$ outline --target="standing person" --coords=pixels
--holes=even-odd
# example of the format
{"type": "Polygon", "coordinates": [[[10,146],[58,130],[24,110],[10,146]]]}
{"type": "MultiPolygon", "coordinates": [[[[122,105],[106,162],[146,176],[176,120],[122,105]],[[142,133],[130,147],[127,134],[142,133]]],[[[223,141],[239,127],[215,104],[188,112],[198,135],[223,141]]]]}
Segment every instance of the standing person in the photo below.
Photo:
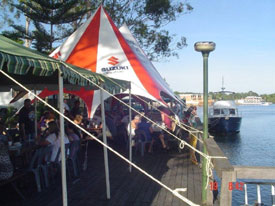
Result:
{"type": "Polygon", "coordinates": [[[80,115],[82,113],[80,107],[80,102],[81,101],[77,100],[74,102],[74,105],[72,109],[71,108],[71,112],[70,112],[72,117],[74,118],[77,116],[75,115],[80,115]]]}
{"type": "Polygon", "coordinates": [[[127,128],[129,135],[130,133],[130,123],[131,125],[131,132],[133,138],[135,135],[135,130],[138,129],[138,125],[140,122],[141,117],[140,115],[136,115],[132,121],[128,124],[128,128],[127,128]]]}
{"type": "MultiPolygon", "coordinates": [[[[196,128],[197,126],[196,120],[197,114],[197,108],[196,106],[192,106],[190,110],[190,114],[189,123],[190,123],[192,127],[196,128]]],[[[195,153],[196,152],[192,149],[190,149],[190,159],[193,164],[198,165],[198,163],[195,153]]],[[[197,145],[197,139],[195,135],[191,133],[190,134],[190,145],[194,147],[195,149],[197,145]]]]}
{"type": "Polygon", "coordinates": [[[33,141],[34,139],[35,128],[34,119],[35,119],[34,109],[31,105],[31,100],[29,99],[25,99],[24,104],[24,105],[20,111],[19,112],[19,126],[20,134],[23,139],[24,140],[33,141]]]}
{"type": "Polygon", "coordinates": [[[171,116],[174,114],[170,111],[171,110],[163,106],[160,106],[158,109],[160,110],[162,122],[164,123],[167,129],[172,130],[172,121],[170,117],[171,116]]]}

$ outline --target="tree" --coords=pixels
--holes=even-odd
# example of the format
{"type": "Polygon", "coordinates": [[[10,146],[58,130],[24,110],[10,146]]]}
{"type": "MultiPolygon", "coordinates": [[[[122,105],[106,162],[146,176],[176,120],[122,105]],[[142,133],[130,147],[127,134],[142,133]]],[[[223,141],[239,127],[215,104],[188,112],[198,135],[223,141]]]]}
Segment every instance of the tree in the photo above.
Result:
{"type": "Polygon", "coordinates": [[[69,24],[79,19],[79,16],[83,16],[89,10],[82,6],[82,2],[78,0],[68,0],[64,1],[52,0],[22,0],[17,4],[13,5],[20,11],[24,13],[26,17],[33,21],[34,29],[32,32],[26,33],[24,27],[19,25],[13,25],[14,28],[21,33],[23,37],[27,39],[34,40],[33,44],[38,51],[46,53],[50,53],[53,49],[53,44],[55,41],[63,39],[73,32],[71,28],[67,29],[68,25],[69,24]]]}
{"type": "Polygon", "coordinates": [[[104,6],[119,28],[123,23],[126,23],[135,37],[138,41],[141,46],[145,51],[150,59],[157,61],[164,57],[178,56],[177,50],[187,46],[185,37],[181,37],[177,40],[175,40],[176,36],[168,31],[164,29],[165,26],[174,21],[180,16],[184,14],[189,13],[193,9],[189,3],[183,3],[179,1],[175,3],[171,0],[141,0],[137,1],[127,0],[123,0],[119,1],[115,0],[106,0],[102,2],[104,6]]]}
{"type": "Polygon", "coordinates": [[[20,34],[16,31],[6,31],[2,32],[2,35],[10,39],[11,39],[20,44],[23,44],[24,42],[22,38],[20,37],[22,37],[21,34],[20,34]]]}
{"type": "MultiPolygon", "coordinates": [[[[7,26],[13,23],[13,21],[10,14],[13,13],[14,13],[14,7],[12,6],[13,0],[2,0],[0,3],[0,28],[4,28],[2,27],[7,26]]],[[[15,18],[16,17],[19,15],[15,14],[15,18]]]]}
{"type": "MultiPolygon", "coordinates": [[[[136,1],[130,0],[70,0],[65,1],[61,0],[20,0],[20,3],[14,6],[32,20],[35,29],[29,34],[24,35],[27,38],[34,39],[34,47],[41,51],[47,52],[51,51],[53,43],[66,37],[70,34],[82,24],[101,3],[119,28],[123,23],[127,24],[131,31],[147,54],[150,59],[157,61],[165,57],[178,56],[177,51],[187,46],[185,37],[178,37],[167,30],[165,26],[172,22],[177,20],[181,16],[190,12],[194,9],[189,3],[184,3],[180,1],[166,0],[140,0],[136,1]],[[45,25],[49,25],[47,28],[45,25]]],[[[16,29],[24,33],[25,28],[16,26],[16,29]]]]}

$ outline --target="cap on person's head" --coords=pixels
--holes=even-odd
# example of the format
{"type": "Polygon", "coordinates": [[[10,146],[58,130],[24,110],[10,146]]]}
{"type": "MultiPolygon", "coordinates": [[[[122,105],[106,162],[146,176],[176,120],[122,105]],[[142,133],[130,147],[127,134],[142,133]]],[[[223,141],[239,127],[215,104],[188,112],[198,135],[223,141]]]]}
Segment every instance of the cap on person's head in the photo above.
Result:
{"type": "Polygon", "coordinates": [[[1,132],[4,131],[5,127],[5,124],[4,123],[0,121],[0,130],[1,132]]]}
{"type": "Polygon", "coordinates": [[[29,99],[25,99],[24,101],[24,105],[26,103],[30,103],[32,101],[29,99]]]}
{"type": "Polygon", "coordinates": [[[80,102],[81,101],[77,100],[73,103],[76,105],[76,104],[80,104],[80,102]]]}

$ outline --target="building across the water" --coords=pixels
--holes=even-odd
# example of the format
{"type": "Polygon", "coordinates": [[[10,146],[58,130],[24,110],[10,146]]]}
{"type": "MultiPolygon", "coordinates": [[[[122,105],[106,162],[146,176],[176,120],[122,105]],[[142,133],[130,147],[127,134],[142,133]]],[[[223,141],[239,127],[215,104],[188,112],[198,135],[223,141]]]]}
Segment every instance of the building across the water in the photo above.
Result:
{"type": "Polygon", "coordinates": [[[257,96],[247,96],[246,98],[242,99],[236,100],[236,104],[247,105],[267,105],[271,104],[270,102],[266,102],[261,98],[263,97],[257,96]]]}
{"type": "MultiPolygon", "coordinates": [[[[192,105],[201,106],[203,105],[203,94],[201,93],[180,93],[178,94],[180,98],[185,100],[186,101],[186,105],[188,106],[192,105]]],[[[214,101],[210,95],[208,98],[208,104],[211,105],[212,105],[214,101]]]]}

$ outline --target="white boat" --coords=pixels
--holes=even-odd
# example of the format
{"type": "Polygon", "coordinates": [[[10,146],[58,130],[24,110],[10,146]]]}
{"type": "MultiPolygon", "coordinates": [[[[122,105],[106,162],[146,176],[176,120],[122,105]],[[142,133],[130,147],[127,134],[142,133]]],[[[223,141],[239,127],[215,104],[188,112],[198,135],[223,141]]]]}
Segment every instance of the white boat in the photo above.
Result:
{"type": "Polygon", "coordinates": [[[267,106],[272,104],[272,102],[267,102],[262,99],[262,97],[258,96],[247,96],[246,98],[238,100],[236,100],[236,103],[242,105],[262,105],[267,106]]]}
{"type": "Polygon", "coordinates": [[[268,106],[272,104],[272,102],[262,102],[263,107],[264,106],[268,106]]]}
{"type": "Polygon", "coordinates": [[[210,132],[219,133],[226,133],[224,134],[233,133],[237,133],[240,131],[241,121],[242,119],[238,112],[237,106],[236,105],[234,101],[228,100],[221,100],[223,101],[218,101],[214,103],[212,107],[210,108],[209,113],[208,123],[209,129],[210,132]]]}

